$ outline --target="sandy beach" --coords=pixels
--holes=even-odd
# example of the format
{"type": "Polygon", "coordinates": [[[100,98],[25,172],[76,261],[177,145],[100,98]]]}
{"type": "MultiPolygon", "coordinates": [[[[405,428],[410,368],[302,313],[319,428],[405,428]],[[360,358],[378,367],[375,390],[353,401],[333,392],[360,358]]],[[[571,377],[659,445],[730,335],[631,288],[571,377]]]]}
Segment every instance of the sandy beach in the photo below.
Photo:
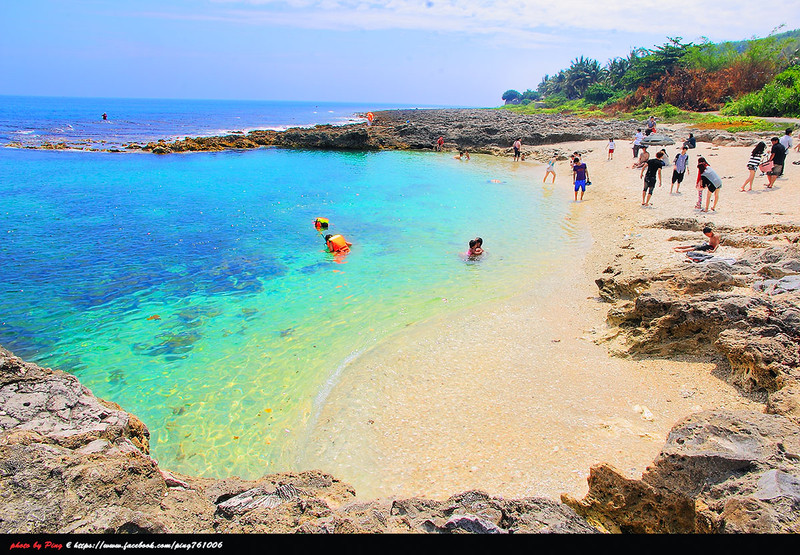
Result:
{"type": "MultiPolygon", "coordinates": [[[[570,247],[572,264],[553,268],[513,298],[414,326],[359,357],[344,373],[320,410],[299,468],[319,468],[353,484],[360,498],[419,495],[437,499],[472,488],[503,496],[545,496],[556,499],[564,492],[579,498],[586,493],[589,467],[602,461],[637,479],[662,448],[667,433],[678,420],[703,409],[764,410],[764,397],[742,391],[726,382],[727,362],[722,358],[684,356],[665,359],[613,356],[603,339],[612,329],[605,321],[609,305],[601,301],[594,282],[611,263],[634,270],[655,270],[683,262],[683,256],[670,250],[674,245],[704,242],[702,234],[647,227],[670,217],[696,218],[711,225],[736,227],[798,220],[797,154],[789,153],[785,175],[772,191],[763,188],[766,178],[757,176],[752,193],[740,192],[750,148],[699,143],[690,153],[690,169],[679,194],[669,194],[672,166],[662,170],[662,187],[656,187],[651,207],[642,207],[640,170],[630,168],[633,156],[627,141],[618,138],[615,159],[606,161],[605,141],[562,143],[551,146],[561,152],[583,151],[592,182],[583,202],[573,203],[571,171],[566,161],[558,162],[556,183],[543,185],[544,166],[530,160],[522,162],[530,187],[546,187],[572,205],[568,224],[580,241],[570,247]],[[697,156],[705,156],[723,180],[717,212],[706,214],[694,209],[697,156]]],[[[740,250],[723,244],[717,256],[735,258],[740,250]]],[[[667,148],[671,160],[677,151],[676,145],[667,148]]],[[[535,147],[540,154],[551,147],[535,147]]]]}

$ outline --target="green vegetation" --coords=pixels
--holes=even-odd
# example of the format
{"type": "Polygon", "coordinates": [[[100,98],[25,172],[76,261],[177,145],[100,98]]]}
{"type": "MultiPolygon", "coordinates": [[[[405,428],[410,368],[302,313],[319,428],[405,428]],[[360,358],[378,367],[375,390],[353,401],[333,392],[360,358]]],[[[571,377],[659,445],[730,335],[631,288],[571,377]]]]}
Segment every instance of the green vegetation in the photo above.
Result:
{"type": "Polygon", "coordinates": [[[759,91],[746,94],[738,99],[729,103],[723,108],[722,113],[728,115],[789,116],[800,117],[800,66],[794,66],[776,76],[774,80],[766,85],[759,91]]]}
{"type": "MultiPolygon", "coordinates": [[[[670,39],[664,44],[651,49],[635,49],[626,57],[615,58],[602,65],[596,60],[582,56],[573,60],[569,67],[553,75],[544,76],[534,92],[529,89],[523,94],[511,89],[502,95],[508,109],[528,113],[569,112],[580,116],[628,114],[643,110],[664,120],[676,118],[686,121],[690,113],[721,109],[728,116],[775,115],[779,116],[800,115],[800,29],[739,42],[712,43],[705,38],[701,44],[683,43],[680,37],[670,39]],[[544,100],[544,108],[539,102],[532,106],[532,100],[544,100]]],[[[743,127],[751,129],[760,124],[738,117],[735,124],[726,120],[698,122],[723,128],[743,127]]]]}
{"type": "MultiPolygon", "coordinates": [[[[616,111],[613,116],[619,119],[632,119],[645,120],[651,115],[656,117],[658,121],[666,124],[673,123],[689,123],[700,129],[718,129],[734,133],[742,131],[773,131],[778,132],[786,127],[785,123],[769,121],[757,117],[733,115],[720,115],[709,113],[686,111],[669,104],[663,104],[656,106],[639,107],[629,111],[616,111]]],[[[506,106],[502,108],[515,112],[531,114],[536,113],[568,113],[577,117],[609,117],[608,113],[589,103],[584,99],[578,99],[543,108],[536,108],[526,105],[506,106]]]]}

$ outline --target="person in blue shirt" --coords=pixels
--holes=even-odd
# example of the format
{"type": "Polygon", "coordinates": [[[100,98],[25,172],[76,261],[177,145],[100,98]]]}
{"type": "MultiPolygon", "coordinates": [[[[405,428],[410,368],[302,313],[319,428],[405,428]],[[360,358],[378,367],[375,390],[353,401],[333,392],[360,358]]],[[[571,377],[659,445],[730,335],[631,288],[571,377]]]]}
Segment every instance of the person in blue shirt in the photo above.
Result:
{"type": "Polygon", "coordinates": [[[574,199],[576,202],[583,199],[588,179],[588,169],[585,163],[581,162],[579,158],[575,157],[573,160],[573,167],[574,199]],[[580,199],[578,199],[578,192],[580,188],[580,199]]]}

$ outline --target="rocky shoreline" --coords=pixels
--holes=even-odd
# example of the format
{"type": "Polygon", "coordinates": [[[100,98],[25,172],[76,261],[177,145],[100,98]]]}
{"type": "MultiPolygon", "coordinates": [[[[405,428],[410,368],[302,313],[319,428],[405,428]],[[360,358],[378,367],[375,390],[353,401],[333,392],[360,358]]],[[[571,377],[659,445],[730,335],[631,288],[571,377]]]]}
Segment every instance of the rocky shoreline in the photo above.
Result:
{"type": "MultiPolygon", "coordinates": [[[[514,140],[520,139],[523,145],[522,153],[541,160],[549,158],[550,153],[542,154],[534,147],[576,141],[614,139],[624,141],[631,139],[645,123],[635,120],[622,120],[578,117],[565,114],[522,114],[500,109],[483,108],[479,109],[416,109],[375,111],[372,124],[362,123],[289,128],[283,131],[259,130],[216,136],[186,138],[170,142],[165,140],[154,141],[146,144],[130,143],[118,148],[98,148],[68,143],[46,143],[33,147],[11,142],[7,147],[46,150],[85,150],[97,152],[130,152],[141,151],[159,154],[245,150],[267,147],[305,149],[374,151],[381,150],[433,150],[437,137],[444,137],[444,150],[497,155],[511,154],[514,140]]],[[[667,126],[660,130],[679,143],[688,131],[693,131],[698,141],[722,145],[749,144],[775,133],[730,133],[718,130],[707,130],[681,125],[678,133],[667,126]]]]}
{"type": "MultiPolygon", "coordinates": [[[[163,470],[149,454],[149,433],[144,424],[117,405],[96,398],[72,375],[26,363],[0,347],[0,490],[5,491],[1,533],[240,533],[247,532],[376,533],[391,532],[434,533],[757,532],[800,532],[800,370],[797,363],[800,334],[800,249],[793,245],[775,246],[783,234],[800,232],[798,224],[786,224],[725,229],[726,241],[749,247],[734,263],[684,264],[647,272],[612,263],[596,281],[600,296],[611,305],[608,316],[611,331],[598,340],[616,356],[667,358],[687,353],[718,359],[729,371],[728,380],[767,398],[766,412],[711,410],[694,413],[674,425],[660,454],[640,479],[632,479],[608,464],[591,467],[588,494],[581,500],[564,495],[560,502],[544,498],[503,499],[481,491],[460,492],[443,501],[418,498],[358,501],[352,487],[318,471],[267,475],[257,480],[195,478],[163,470]]],[[[672,219],[656,222],[655,227],[675,231],[677,240],[703,226],[697,219],[672,219]]]]}

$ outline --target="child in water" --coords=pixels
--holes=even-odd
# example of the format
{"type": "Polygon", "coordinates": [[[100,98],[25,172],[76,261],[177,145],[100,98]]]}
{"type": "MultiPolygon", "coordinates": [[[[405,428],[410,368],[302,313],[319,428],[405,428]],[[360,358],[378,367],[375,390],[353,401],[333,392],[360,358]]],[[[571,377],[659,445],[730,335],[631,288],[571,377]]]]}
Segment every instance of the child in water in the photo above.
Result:
{"type": "Polygon", "coordinates": [[[467,253],[467,257],[473,257],[482,255],[484,251],[482,247],[482,238],[478,237],[469,241],[469,249],[467,253]]]}

